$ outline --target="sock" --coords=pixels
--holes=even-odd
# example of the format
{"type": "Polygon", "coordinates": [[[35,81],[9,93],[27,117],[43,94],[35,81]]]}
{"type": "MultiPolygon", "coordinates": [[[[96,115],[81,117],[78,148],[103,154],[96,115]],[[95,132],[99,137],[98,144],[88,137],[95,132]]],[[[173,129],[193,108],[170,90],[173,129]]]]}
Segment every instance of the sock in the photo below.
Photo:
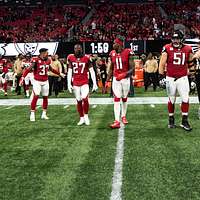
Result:
{"type": "Polygon", "coordinates": [[[84,114],[88,114],[89,109],[89,105],[88,98],[84,98],[86,99],[83,99],[83,108],[84,114]]]}
{"type": "Polygon", "coordinates": [[[80,116],[81,117],[85,116],[83,114],[83,110],[82,99],[81,101],[77,101],[77,110],[80,116]]]}
{"type": "Polygon", "coordinates": [[[169,116],[173,116],[174,115],[174,111],[175,107],[173,103],[172,105],[172,103],[169,99],[168,104],[168,108],[169,116]]]}
{"type": "Polygon", "coordinates": [[[48,96],[43,96],[43,110],[47,110],[48,104],[48,96]]]}
{"type": "Polygon", "coordinates": [[[122,117],[126,116],[127,110],[127,98],[122,98],[122,117]]]}
{"type": "Polygon", "coordinates": [[[182,102],[181,107],[182,115],[188,115],[189,107],[189,102],[185,103],[186,102],[182,102]]]}
{"type": "Polygon", "coordinates": [[[114,100],[114,112],[115,120],[119,121],[120,115],[120,99],[115,97],[114,100]]]}
{"type": "Polygon", "coordinates": [[[35,111],[37,103],[37,101],[39,97],[40,96],[37,96],[34,94],[31,104],[31,111],[35,111]]]}

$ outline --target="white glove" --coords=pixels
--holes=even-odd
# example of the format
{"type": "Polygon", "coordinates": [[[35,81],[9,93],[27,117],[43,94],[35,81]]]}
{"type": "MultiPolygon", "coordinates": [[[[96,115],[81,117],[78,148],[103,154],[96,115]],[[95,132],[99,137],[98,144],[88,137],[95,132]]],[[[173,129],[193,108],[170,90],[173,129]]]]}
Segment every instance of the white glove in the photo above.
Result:
{"type": "Polygon", "coordinates": [[[60,73],[60,77],[65,78],[66,75],[64,73],[60,73]]]}
{"type": "Polygon", "coordinates": [[[73,92],[73,88],[72,85],[68,85],[68,89],[69,93],[72,93],[73,92]]]}
{"type": "Polygon", "coordinates": [[[92,92],[96,91],[98,88],[99,87],[95,84],[94,83],[92,90],[92,92]]]}

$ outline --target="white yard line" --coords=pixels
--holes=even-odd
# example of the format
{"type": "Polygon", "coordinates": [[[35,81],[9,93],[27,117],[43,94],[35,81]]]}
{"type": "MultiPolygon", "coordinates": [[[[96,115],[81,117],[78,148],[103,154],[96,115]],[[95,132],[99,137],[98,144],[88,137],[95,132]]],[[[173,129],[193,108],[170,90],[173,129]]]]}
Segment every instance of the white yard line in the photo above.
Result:
{"type": "MultiPolygon", "coordinates": [[[[166,97],[131,97],[133,98],[128,98],[128,104],[133,104],[137,105],[144,104],[167,104],[168,100],[168,98],[166,97]]],[[[28,99],[1,99],[0,102],[0,106],[25,105],[30,105],[30,100],[28,99]]],[[[75,98],[59,98],[55,99],[49,99],[49,105],[64,105],[62,106],[71,105],[75,105],[76,103],[76,102],[75,98]]],[[[89,100],[90,104],[94,105],[98,105],[113,104],[113,98],[90,98],[89,100]]],[[[198,98],[196,97],[190,97],[190,102],[191,104],[195,104],[198,103],[198,98]]],[[[38,104],[41,105],[42,105],[42,99],[39,99],[38,104]]],[[[177,98],[177,103],[179,103],[181,102],[180,98],[177,98]]]]}
{"type": "Polygon", "coordinates": [[[69,105],[65,105],[64,108],[65,109],[69,107],[69,105]]]}
{"type": "Polygon", "coordinates": [[[122,200],[122,177],[123,179],[122,173],[123,165],[124,147],[124,137],[125,133],[124,129],[124,125],[122,123],[121,127],[118,132],[118,137],[116,153],[115,162],[114,171],[112,181],[112,190],[110,198],[110,200],[122,200]]]}
{"type": "Polygon", "coordinates": [[[16,106],[13,105],[8,107],[4,108],[7,110],[13,109],[12,108],[16,106]]]}

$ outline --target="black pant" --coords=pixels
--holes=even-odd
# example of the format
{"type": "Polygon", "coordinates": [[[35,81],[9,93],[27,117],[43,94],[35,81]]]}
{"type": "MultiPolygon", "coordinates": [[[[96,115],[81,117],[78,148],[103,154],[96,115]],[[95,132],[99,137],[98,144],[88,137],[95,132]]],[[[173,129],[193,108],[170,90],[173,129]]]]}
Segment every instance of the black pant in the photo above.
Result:
{"type": "Polygon", "coordinates": [[[49,78],[49,96],[53,95],[52,94],[52,89],[54,91],[56,96],[58,96],[59,90],[59,82],[58,81],[59,77],[51,76],[49,76],[48,80],[49,78]]]}
{"type": "Polygon", "coordinates": [[[16,78],[16,87],[15,91],[17,94],[18,95],[22,94],[21,93],[21,86],[20,88],[19,84],[21,77],[21,75],[17,75],[16,78]]]}
{"type": "Polygon", "coordinates": [[[157,80],[156,73],[151,73],[145,72],[144,80],[145,90],[147,90],[149,86],[149,84],[150,86],[152,82],[153,84],[153,88],[155,92],[157,85],[157,80]]]}
{"type": "Polygon", "coordinates": [[[200,71],[199,69],[195,76],[196,81],[196,85],[198,96],[199,102],[200,104],[200,71]]]}

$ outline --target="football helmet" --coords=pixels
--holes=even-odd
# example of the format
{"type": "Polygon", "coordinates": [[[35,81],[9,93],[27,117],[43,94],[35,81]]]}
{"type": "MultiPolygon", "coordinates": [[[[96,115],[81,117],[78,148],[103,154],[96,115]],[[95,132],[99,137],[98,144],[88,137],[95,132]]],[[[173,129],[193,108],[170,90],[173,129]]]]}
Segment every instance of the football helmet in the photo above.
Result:
{"type": "Polygon", "coordinates": [[[184,41],[184,35],[182,31],[178,30],[174,31],[174,32],[171,39],[172,43],[172,45],[176,48],[180,48],[182,45],[184,41]]]}

